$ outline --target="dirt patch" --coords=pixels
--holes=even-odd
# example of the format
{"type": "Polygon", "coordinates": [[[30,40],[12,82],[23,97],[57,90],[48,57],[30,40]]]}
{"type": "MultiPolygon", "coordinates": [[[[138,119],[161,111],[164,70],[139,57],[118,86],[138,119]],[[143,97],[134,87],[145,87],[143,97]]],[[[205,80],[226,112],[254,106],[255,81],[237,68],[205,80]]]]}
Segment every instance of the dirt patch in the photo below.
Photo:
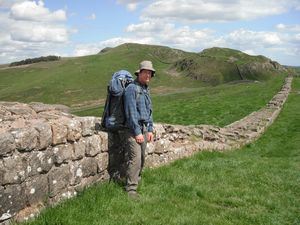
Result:
{"type": "Polygon", "coordinates": [[[4,70],[18,68],[25,68],[29,66],[30,65],[21,65],[19,66],[9,66],[0,68],[0,70],[4,70]]]}
{"type": "Polygon", "coordinates": [[[75,93],[82,92],[82,89],[77,89],[79,90],[67,90],[63,93],[67,94],[71,94],[75,93]]]}
{"type": "Polygon", "coordinates": [[[81,103],[71,105],[70,107],[72,112],[74,112],[90,109],[98,107],[100,107],[105,104],[105,99],[99,99],[97,100],[93,100],[85,101],[81,103]]]}
{"type": "Polygon", "coordinates": [[[159,87],[151,88],[151,94],[153,95],[157,95],[169,93],[175,92],[177,89],[175,88],[163,86],[157,86],[159,87]]]}
{"type": "Polygon", "coordinates": [[[182,75],[177,71],[175,70],[177,69],[168,69],[170,70],[165,70],[165,73],[173,77],[178,77],[182,75]]]}

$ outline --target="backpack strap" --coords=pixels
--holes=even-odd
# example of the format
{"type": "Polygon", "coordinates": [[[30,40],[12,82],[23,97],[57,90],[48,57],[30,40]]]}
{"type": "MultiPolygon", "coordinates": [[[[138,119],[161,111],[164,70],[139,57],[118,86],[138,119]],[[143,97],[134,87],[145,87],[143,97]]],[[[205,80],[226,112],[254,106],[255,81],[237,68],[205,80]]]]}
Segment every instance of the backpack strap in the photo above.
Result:
{"type": "Polygon", "coordinates": [[[138,84],[137,84],[135,80],[134,82],[130,83],[127,87],[131,85],[135,85],[136,96],[136,100],[138,100],[143,92],[142,87],[138,84]]]}
{"type": "Polygon", "coordinates": [[[135,84],[136,86],[136,94],[137,92],[136,96],[136,100],[138,101],[142,92],[142,89],[140,85],[135,84]]]}

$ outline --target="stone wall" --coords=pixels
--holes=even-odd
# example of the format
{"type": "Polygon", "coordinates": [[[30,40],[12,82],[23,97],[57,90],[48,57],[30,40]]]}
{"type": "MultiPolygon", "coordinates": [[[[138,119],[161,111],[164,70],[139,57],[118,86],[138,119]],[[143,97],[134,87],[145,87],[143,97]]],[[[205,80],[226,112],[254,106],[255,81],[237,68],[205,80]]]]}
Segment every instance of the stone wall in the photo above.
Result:
{"type": "MultiPolygon", "coordinates": [[[[92,117],[78,117],[68,113],[68,108],[61,105],[48,105],[40,103],[25,104],[13,102],[0,102],[0,223],[12,218],[25,219],[32,216],[48,203],[52,204],[73,196],[84,187],[97,182],[108,179],[107,167],[108,163],[107,142],[107,134],[96,130],[96,124],[100,123],[100,118],[92,117]]],[[[209,125],[182,126],[165,124],[155,124],[155,141],[149,145],[146,155],[146,165],[151,168],[168,163],[177,159],[189,156],[198,151],[207,150],[211,151],[215,150],[220,151],[238,148],[257,139],[275,119],[279,113],[291,89],[292,78],[288,76],[282,88],[265,107],[256,112],[251,113],[250,115],[223,128],[209,125]]]]}

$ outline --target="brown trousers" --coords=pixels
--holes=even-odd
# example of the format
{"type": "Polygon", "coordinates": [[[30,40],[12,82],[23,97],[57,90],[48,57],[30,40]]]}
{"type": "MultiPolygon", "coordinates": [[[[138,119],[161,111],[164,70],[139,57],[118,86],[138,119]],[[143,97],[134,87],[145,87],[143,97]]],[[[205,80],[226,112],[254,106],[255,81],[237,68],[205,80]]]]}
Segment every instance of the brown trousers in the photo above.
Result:
{"type": "Polygon", "coordinates": [[[137,143],[134,137],[130,131],[131,130],[126,130],[125,133],[125,140],[126,138],[125,146],[125,150],[127,154],[128,159],[127,164],[126,178],[127,178],[126,182],[126,186],[125,188],[127,192],[130,191],[136,191],[138,187],[138,184],[141,178],[141,174],[144,166],[145,158],[145,151],[147,146],[146,131],[144,134],[144,139],[145,139],[144,143],[140,144],[137,143]]]}
{"type": "Polygon", "coordinates": [[[144,166],[145,158],[145,151],[147,146],[146,131],[144,135],[145,142],[141,144],[138,144],[135,139],[130,130],[119,130],[121,131],[111,132],[108,133],[108,149],[109,157],[108,168],[108,172],[110,176],[110,180],[116,182],[122,182],[122,179],[126,177],[126,182],[125,191],[136,191],[140,180],[142,171],[144,166]]]}

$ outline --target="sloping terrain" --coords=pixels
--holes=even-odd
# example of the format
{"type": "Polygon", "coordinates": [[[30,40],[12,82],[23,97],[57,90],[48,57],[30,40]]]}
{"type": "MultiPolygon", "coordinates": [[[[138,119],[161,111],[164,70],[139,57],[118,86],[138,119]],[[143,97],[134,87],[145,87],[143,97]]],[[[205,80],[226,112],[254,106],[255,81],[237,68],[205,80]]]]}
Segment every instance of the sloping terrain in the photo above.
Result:
{"type": "Polygon", "coordinates": [[[231,49],[213,47],[215,48],[206,49],[200,53],[178,61],[174,65],[176,70],[196,80],[200,80],[213,85],[217,85],[223,83],[235,81],[264,80],[268,79],[273,76],[287,72],[287,69],[276,62],[263,56],[250,56],[240,51],[231,49]]]}
{"type": "Polygon", "coordinates": [[[254,57],[235,50],[229,49],[214,48],[205,50],[200,53],[193,53],[161,46],[134,44],[129,43],[113,48],[107,48],[95,55],[80,57],[75,57],[63,58],[58,61],[37,63],[29,65],[14,67],[0,66],[0,101],[15,101],[28,103],[36,101],[53,104],[59,103],[73,107],[77,106],[95,104],[101,104],[106,95],[106,86],[113,72],[122,69],[129,70],[132,74],[137,69],[140,61],[144,59],[152,60],[157,71],[157,75],[151,84],[153,95],[160,94],[180,92],[209,85],[215,85],[233,81],[248,80],[263,80],[268,78],[270,74],[274,75],[286,72],[284,68],[277,63],[263,57],[254,57]]]}

